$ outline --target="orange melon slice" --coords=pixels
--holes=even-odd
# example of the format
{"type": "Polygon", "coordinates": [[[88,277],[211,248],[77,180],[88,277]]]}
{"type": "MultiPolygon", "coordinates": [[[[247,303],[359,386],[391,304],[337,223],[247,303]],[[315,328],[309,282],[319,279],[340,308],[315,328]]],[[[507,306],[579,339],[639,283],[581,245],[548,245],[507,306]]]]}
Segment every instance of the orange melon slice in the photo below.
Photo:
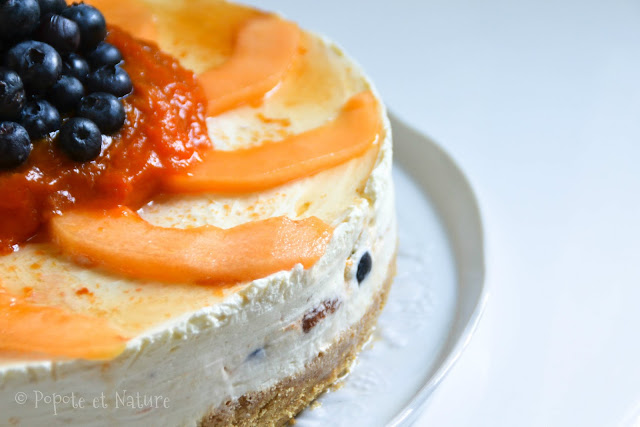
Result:
{"type": "Polygon", "coordinates": [[[37,353],[68,358],[80,358],[94,360],[106,360],[114,358],[124,350],[126,343],[126,339],[108,325],[104,319],[69,312],[57,307],[39,306],[11,296],[0,288],[0,350],[11,352],[37,353]]]}
{"type": "Polygon", "coordinates": [[[204,161],[182,174],[169,176],[164,185],[166,191],[178,193],[247,193],[271,188],[293,180],[305,177],[345,162],[363,154],[376,143],[379,138],[382,126],[376,100],[372,93],[368,91],[354,96],[343,107],[337,118],[323,126],[277,142],[268,142],[256,147],[231,151],[211,151],[205,155],[204,161]]]}
{"type": "Polygon", "coordinates": [[[155,226],[145,221],[127,207],[104,212],[82,211],[70,211],[50,220],[50,230],[53,241],[65,252],[75,258],[103,268],[111,272],[139,279],[169,282],[226,283],[254,280],[282,270],[288,270],[300,263],[306,268],[312,266],[323,254],[332,232],[331,227],[314,217],[298,221],[280,217],[246,223],[229,229],[206,226],[189,229],[165,228],[155,226]]]}
{"type": "Polygon", "coordinates": [[[251,19],[243,26],[238,35],[232,56],[220,66],[208,70],[198,76],[208,100],[208,115],[213,116],[240,105],[260,99],[268,92],[278,85],[291,66],[297,54],[300,36],[298,27],[292,23],[272,16],[251,19]]]}

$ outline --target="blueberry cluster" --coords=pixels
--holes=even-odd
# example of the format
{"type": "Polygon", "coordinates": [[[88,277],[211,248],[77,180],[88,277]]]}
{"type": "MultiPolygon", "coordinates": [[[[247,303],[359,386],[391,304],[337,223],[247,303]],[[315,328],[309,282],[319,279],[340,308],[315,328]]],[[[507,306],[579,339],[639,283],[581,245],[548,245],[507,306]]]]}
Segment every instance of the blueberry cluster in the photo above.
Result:
{"type": "Polygon", "coordinates": [[[0,170],[17,167],[26,161],[32,149],[32,142],[59,130],[56,140],[59,147],[74,161],[85,162],[100,156],[103,134],[110,134],[119,130],[125,122],[125,111],[121,98],[132,92],[132,82],[126,71],[121,67],[122,55],[116,47],[104,41],[106,34],[106,23],[101,11],[91,6],[79,2],[67,7],[65,0],[0,0],[0,170]]]}

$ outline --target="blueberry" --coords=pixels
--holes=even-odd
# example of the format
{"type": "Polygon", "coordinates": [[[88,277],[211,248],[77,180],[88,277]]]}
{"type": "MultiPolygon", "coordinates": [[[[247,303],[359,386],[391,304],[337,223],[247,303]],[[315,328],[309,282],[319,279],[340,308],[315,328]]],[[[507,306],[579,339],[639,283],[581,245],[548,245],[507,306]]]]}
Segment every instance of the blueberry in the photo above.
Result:
{"type": "Polygon", "coordinates": [[[105,66],[97,69],[89,74],[87,81],[87,86],[90,92],[106,92],[121,97],[131,93],[132,89],[132,82],[127,72],[119,66],[105,66]]]}
{"type": "Polygon", "coordinates": [[[100,42],[96,48],[91,52],[86,55],[86,57],[90,65],[94,68],[98,68],[104,66],[116,65],[123,59],[121,53],[116,47],[109,43],[105,42],[100,42]]]}
{"type": "Polygon", "coordinates": [[[67,7],[65,0],[37,0],[40,8],[40,16],[44,16],[50,13],[53,14],[59,14],[67,7]]]}
{"type": "Polygon", "coordinates": [[[0,39],[9,40],[28,36],[38,25],[40,17],[40,9],[37,0],[2,0],[0,3],[0,39]]]}
{"type": "Polygon", "coordinates": [[[0,68],[0,120],[8,120],[17,119],[21,110],[25,103],[26,96],[23,84],[18,74],[13,71],[6,68],[0,68]]]}
{"type": "Polygon", "coordinates": [[[55,107],[45,100],[40,99],[28,102],[23,109],[21,115],[20,123],[27,131],[32,139],[39,139],[59,129],[61,124],[60,114],[55,107]]]}
{"type": "Polygon", "coordinates": [[[111,94],[98,92],[84,97],[80,103],[78,108],[77,115],[81,117],[85,117],[93,121],[98,126],[102,133],[109,134],[116,132],[123,126],[125,119],[125,111],[121,100],[111,94]]]}
{"type": "Polygon", "coordinates": [[[363,282],[370,272],[372,267],[372,259],[370,253],[366,252],[361,258],[358,265],[356,276],[357,280],[359,284],[363,282]]]}
{"type": "Polygon", "coordinates": [[[74,111],[85,94],[84,86],[77,78],[70,76],[63,75],[56,84],[53,85],[49,92],[49,99],[58,109],[61,113],[66,113],[74,111]]]}
{"type": "Polygon", "coordinates": [[[86,60],[81,56],[77,54],[73,53],[68,55],[64,60],[63,65],[63,73],[66,75],[72,76],[76,78],[82,82],[85,82],[90,70],[89,66],[86,60]]]}
{"type": "Polygon", "coordinates": [[[62,11],[63,16],[77,23],[80,30],[81,38],[81,47],[84,51],[94,49],[98,44],[106,38],[106,23],[103,15],[99,10],[92,6],[80,3],[71,6],[62,11]]]}
{"type": "Polygon", "coordinates": [[[48,14],[42,19],[41,24],[38,30],[38,38],[42,41],[52,46],[60,53],[74,52],[79,48],[80,40],[80,31],[78,25],[73,21],[62,16],[53,14],[48,14]]]}
{"type": "Polygon", "coordinates": [[[27,160],[32,148],[31,142],[27,131],[21,126],[14,122],[0,122],[0,169],[8,169],[16,167],[22,164],[27,160]]]}
{"type": "Polygon", "coordinates": [[[100,131],[96,124],[90,120],[85,118],[76,117],[68,120],[62,125],[57,141],[60,148],[73,160],[79,162],[85,162],[93,160],[100,155],[102,139],[100,131]]]}
{"type": "Polygon", "coordinates": [[[30,40],[18,44],[8,51],[6,59],[7,65],[19,74],[28,90],[41,91],[50,87],[57,81],[61,73],[62,67],[62,59],[55,49],[46,43],[30,40]]]}

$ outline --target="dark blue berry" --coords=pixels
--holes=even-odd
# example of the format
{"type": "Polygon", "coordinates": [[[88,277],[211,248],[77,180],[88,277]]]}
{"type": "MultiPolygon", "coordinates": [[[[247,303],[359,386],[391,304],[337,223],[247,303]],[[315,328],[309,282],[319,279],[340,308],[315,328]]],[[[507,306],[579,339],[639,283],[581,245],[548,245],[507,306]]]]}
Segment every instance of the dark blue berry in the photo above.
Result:
{"type": "Polygon", "coordinates": [[[99,43],[105,39],[106,35],[106,23],[104,17],[100,11],[94,7],[84,4],[75,4],[62,11],[63,16],[77,23],[80,30],[81,38],[81,48],[86,51],[94,49],[99,43]]]}
{"type": "Polygon", "coordinates": [[[48,14],[59,14],[67,7],[65,0],[37,0],[40,8],[40,16],[44,16],[48,14]]]}
{"type": "Polygon", "coordinates": [[[131,93],[133,88],[131,79],[127,72],[119,66],[105,66],[97,69],[89,74],[87,81],[87,87],[90,92],[106,92],[121,97],[131,93]]]}
{"type": "Polygon", "coordinates": [[[366,252],[361,258],[358,265],[356,276],[358,283],[362,283],[371,271],[372,265],[372,259],[370,253],[366,252]]]}
{"type": "Polygon", "coordinates": [[[40,17],[40,9],[37,0],[2,0],[0,3],[0,39],[9,40],[28,36],[31,33],[37,28],[40,17]]]}
{"type": "Polygon", "coordinates": [[[123,59],[121,53],[116,47],[109,43],[105,42],[101,42],[93,51],[86,55],[87,60],[93,69],[98,68],[104,66],[109,66],[118,64],[123,59]]]}
{"type": "Polygon", "coordinates": [[[79,48],[80,40],[80,31],[78,25],[73,21],[62,16],[53,14],[48,14],[42,19],[41,24],[38,30],[38,38],[42,41],[52,46],[60,53],[74,52],[79,48]]]}
{"type": "Polygon", "coordinates": [[[18,118],[25,103],[26,96],[23,84],[18,74],[11,70],[6,68],[0,68],[0,120],[13,120],[18,118]]]}
{"type": "Polygon", "coordinates": [[[64,60],[63,65],[63,74],[75,77],[82,82],[85,82],[90,70],[89,66],[86,60],[81,56],[77,54],[73,53],[68,55],[64,60]]]}
{"type": "Polygon", "coordinates": [[[85,96],[82,100],[79,105],[77,113],[78,116],[85,117],[93,121],[98,126],[102,133],[109,134],[116,132],[123,126],[125,119],[125,111],[121,100],[111,94],[98,92],[85,96]]]}
{"type": "Polygon", "coordinates": [[[0,169],[9,169],[14,168],[24,163],[28,158],[32,148],[31,142],[27,131],[21,126],[14,122],[0,122],[0,169]]]}
{"type": "Polygon", "coordinates": [[[62,125],[57,141],[60,148],[73,160],[79,162],[85,162],[93,160],[99,156],[101,152],[102,137],[99,129],[95,123],[88,119],[76,117],[68,120],[62,125]]]}
{"type": "Polygon", "coordinates": [[[61,113],[66,113],[74,111],[85,94],[85,90],[83,84],[75,77],[63,75],[54,86],[53,85],[49,92],[49,99],[58,109],[61,113]]]}
{"type": "Polygon", "coordinates": [[[61,118],[59,113],[55,107],[45,100],[37,99],[27,103],[21,113],[20,123],[27,131],[32,139],[39,139],[59,129],[61,124],[61,118]]]}
{"type": "Polygon", "coordinates": [[[8,51],[6,61],[7,65],[18,73],[27,89],[38,92],[49,88],[57,81],[60,76],[62,69],[62,59],[56,50],[46,43],[30,40],[18,44],[8,51]]]}

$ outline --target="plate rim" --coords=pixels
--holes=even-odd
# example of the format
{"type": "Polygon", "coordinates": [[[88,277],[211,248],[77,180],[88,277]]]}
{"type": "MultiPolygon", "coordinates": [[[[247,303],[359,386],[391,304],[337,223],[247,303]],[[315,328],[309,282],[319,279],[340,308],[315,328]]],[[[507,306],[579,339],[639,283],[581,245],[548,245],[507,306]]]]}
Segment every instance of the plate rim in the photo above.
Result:
{"type": "MultiPolygon", "coordinates": [[[[408,426],[412,424],[422,412],[434,391],[442,382],[460,358],[468,346],[477,329],[485,310],[490,293],[486,281],[486,242],[481,210],[477,197],[469,180],[451,156],[438,144],[431,138],[408,124],[393,113],[389,112],[394,144],[394,161],[401,165],[404,171],[426,192],[426,190],[419,179],[398,153],[398,145],[423,144],[435,155],[444,167],[457,178],[467,200],[477,218],[478,225],[479,255],[480,261],[479,265],[480,273],[479,278],[480,292],[477,298],[465,325],[449,350],[443,349],[444,358],[427,381],[387,424],[388,427],[408,426]]],[[[459,317],[459,297],[457,299],[455,320],[459,317]]],[[[442,213],[434,202],[438,216],[442,219],[442,213]]],[[[444,226],[450,236],[449,226],[443,221],[444,226]]],[[[456,283],[459,290],[461,280],[458,276],[456,283]]],[[[460,255],[454,253],[455,259],[460,255]]]]}

